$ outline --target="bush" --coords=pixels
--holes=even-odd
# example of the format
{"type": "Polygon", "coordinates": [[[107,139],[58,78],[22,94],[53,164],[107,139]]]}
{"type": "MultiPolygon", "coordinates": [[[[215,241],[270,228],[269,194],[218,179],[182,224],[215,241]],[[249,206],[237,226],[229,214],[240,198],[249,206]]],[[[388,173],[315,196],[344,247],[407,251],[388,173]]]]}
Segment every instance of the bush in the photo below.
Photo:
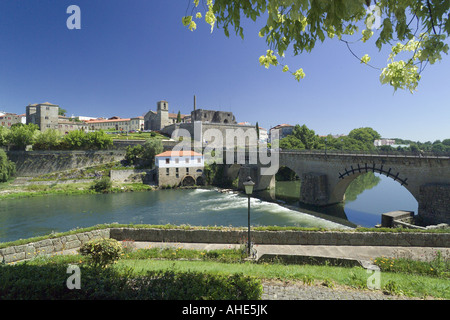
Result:
{"type": "Polygon", "coordinates": [[[120,257],[123,251],[122,245],[117,240],[113,239],[96,239],[87,242],[81,246],[79,250],[81,255],[88,257],[89,261],[93,266],[98,267],[104,268],[109,265],[117,261],[120,257]]]}
{"type": "Polygon", "coordinates": [[[36,136],[35,141],[33,147],[34,150],[56,150],[60,148],[61,140],[61,135],[57,130],[53,129],[47,129],[47,130],[43,132],[39,132],[36,136]]]}
{"type": "Polygon", "coordinates": [[[95,181],[91,188],[95,190],[97,192],[102,192],[109,191],[112,187],[112,183],[109,177],[105,176],[99,180],[95,181]]]}
{"type": "Polygon", "coordinates": [[[143,149],[144,149],[142,145],[137,145],[135,146],[128,146],[126,150],[125,160],[129,165],[133,165],[136,164],[137,160],[142,157],[143,153],[143,149]]]}
{"type": "Polygon", "coordinates": [[[125,300],[213,300],[257,300],[261,298],[262,292],[261,280],[240,274],[228,275],[221,275],[209,273],[191,272],[153,271],[139,277],[135,276],[129,271],[119,272],[113,268],[91,268],[80,265],[81,277],[81,288],[77,290],[71,290],[67,288],[67,263],[50,263],[42,265],[35,265],[31,262],[26,262],[22,264],[0,266],[0,300],[114,300],[118,299],[125,300]]]}
{"type": "Polygon", "coordinates": [[[9,180],[15,173],[16,169],[15,163],[9,160],[4,150],[0,148],[0,182],[5,182],[9,180]]]}
{"type": "Polygon", "coordinates": [[[257,300],[261,298],[262,290],[261,281],[253,277],[245,276],[241,274],[225,275],[196,272],[153,271],[149,271],[145,276],[137,279],[134,283],[138,294],[137,299],[176,300],[257,300]]]}
{"type": "Polygon", "coordinates": [[[61,143],[61,149],[75,150],[106,149],[112,146],[113,142],[112,138],[103,131],[103,130],[86,133],[80,130],[76,130],[70,132],[63,137],[63,141],[61,143]]]}
{"type": "Polygon", "coordinates": [[[32,145],[34,142],[35,136],[38,130],[38,126],[34,124],[22,125],[24,124],[16,124],[11,127],[6,138],[8,142],[13,145],[17,149],[24,150],[28,145],[32,145]]]}

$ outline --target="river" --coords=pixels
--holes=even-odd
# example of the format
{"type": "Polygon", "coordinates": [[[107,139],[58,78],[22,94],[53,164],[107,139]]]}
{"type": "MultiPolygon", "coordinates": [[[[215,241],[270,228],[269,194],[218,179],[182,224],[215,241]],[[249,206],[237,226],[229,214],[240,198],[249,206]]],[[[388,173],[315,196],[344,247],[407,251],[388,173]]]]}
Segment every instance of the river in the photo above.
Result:
{"type": "MultiPolygon", "coordinates": [[[[247,226],[247,197],[241,194],[220,192],[216,189],[173,189],[145,192],[133,192],[114,194],[76,195],[53,195],[20,199],[0,200],[0,242],[4,242],[27,238],[107,223],[162,225],[166,224],[200,226],[227,226],[238,227],[247,226]]],[[[358,225],[372,227],[381,221],[381,213],[401,209],[417,211],[417,203],[408,191],[392,180],[385,177],[372,175],[355,181],[348,189],[346,195],[347,200],[345,204],[322,209],[300,206],[292,196],[297,194],[297,190],[300,186],[298,181],[289,181],[277,182],[276,200],[265,201],[265,193],[257,193],[251,200],[251,226],[289,226],[335,228],[346,228],[358,225]]]]}

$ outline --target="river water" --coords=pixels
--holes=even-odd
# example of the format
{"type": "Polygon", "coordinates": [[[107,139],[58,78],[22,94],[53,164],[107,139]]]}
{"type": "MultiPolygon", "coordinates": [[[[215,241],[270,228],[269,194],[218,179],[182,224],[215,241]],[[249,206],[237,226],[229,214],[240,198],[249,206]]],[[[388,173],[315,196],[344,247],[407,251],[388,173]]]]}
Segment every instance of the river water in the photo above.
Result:
{"type": "MultiPolygon", "coordinates": [[[[134,224],[149,224],[160,225],[166,224],[200,226],[229,226],[236,227],[247,226],[247,197],[241,194],[220,192],[216,189],[173,189],[145,192],[134,192],[114,194],[82,195],[53,195],[21,199],[0,200],[0,242],[10,241],[48,234],[52,232],[60,232],[107,223],[134,224]]],[[[251,199],[251,226],[289,226],[335,228],[346,228],[358,225],[372,227],[381,221],[381,213],[401,209],[417,211],[417,203],[408,191],[392,180],[385,177],[372,176],[366,179],[361,179],[350,186],[346,195],[347,200],[345,204],[326,208],[315,208],[300,206],[295,197],[299,183],[295,181],[277,182],[275,198],[268,197],[264,192],[255,194],[251,199]]]]}

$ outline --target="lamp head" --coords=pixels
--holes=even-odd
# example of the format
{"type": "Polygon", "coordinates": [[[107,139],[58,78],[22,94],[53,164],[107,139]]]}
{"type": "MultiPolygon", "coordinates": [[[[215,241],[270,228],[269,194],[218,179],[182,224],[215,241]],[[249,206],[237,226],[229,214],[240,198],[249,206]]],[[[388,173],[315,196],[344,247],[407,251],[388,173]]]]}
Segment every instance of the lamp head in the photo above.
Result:
{"type": "Polygon", "coordinates": [[[245,189],[245,193],[248,195],[251,195],[253,191],[253,188],[255,184],[251,179],[250,175],[247,179],[247,181],[243,183],[245,189]]]}

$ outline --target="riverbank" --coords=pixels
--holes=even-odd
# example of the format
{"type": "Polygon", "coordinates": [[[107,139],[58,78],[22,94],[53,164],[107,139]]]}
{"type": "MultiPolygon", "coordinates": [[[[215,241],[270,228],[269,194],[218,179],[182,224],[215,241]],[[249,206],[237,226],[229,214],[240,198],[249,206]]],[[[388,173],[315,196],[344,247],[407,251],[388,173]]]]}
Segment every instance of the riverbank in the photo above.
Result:
{"type": "Polygon", "coordinates": [[[63,183],[41,184],[29,184],[20,186],[0,185],[0,200],[7,199],[14,199],[52,195],[75,195],[88,194],[111,193],[129,192],[150,191],[158,190],[158,186],[152,186],[139,183],[113,183],[112,189],[102,192],[97,192],[92,188],[93,182],[78,181],[74,181],[71,183],[63,183]]]}

